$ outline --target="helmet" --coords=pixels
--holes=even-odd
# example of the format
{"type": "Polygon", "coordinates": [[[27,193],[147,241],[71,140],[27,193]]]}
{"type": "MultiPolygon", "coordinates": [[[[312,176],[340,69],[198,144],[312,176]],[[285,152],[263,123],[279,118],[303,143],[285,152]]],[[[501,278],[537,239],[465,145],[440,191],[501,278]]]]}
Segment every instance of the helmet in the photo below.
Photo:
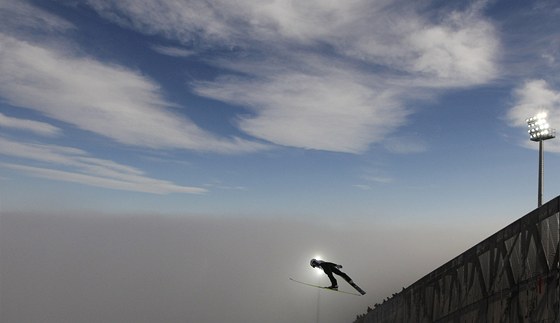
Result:
{"type": "Polygon", "coordinates": [[[319,265],[319,263],[316,259],[313,258],[312,260],[311,258],[310,265],[314,268],[319,265]]]}

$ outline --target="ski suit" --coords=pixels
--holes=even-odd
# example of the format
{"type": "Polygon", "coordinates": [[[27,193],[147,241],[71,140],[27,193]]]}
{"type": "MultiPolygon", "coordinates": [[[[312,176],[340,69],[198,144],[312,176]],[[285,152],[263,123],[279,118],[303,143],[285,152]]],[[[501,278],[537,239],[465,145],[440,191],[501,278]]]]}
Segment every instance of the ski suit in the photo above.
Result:
{"type": "Polygon", "coordinates": [[[327,275],[331,282],[331,287],[337,287],[337,281],[333,274],[333,273],[339,275],[349,283],[352,285],[353,283],[352,279],[345,273],[339,270],[341,269],[338,269],[343,267],[341,266],[331,262],[327,262],[318,260],[317,262],[317,266],[321,268],[325,273],[327,275]]]}

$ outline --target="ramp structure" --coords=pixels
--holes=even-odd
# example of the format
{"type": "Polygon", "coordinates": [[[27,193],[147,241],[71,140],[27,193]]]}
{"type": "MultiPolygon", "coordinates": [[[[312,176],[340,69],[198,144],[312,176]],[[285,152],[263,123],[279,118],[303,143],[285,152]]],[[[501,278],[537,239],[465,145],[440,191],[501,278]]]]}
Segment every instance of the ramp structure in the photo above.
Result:
{"type": "Polygon", "coordinates": [[[560,217],[560,196],[559,196],[521,218],[427,275],[380,305],[357,317],[355,323],[369,323],[452,322],[456,323],[471,322],[560,322],[560,278],[559,255],[560,217]]]}

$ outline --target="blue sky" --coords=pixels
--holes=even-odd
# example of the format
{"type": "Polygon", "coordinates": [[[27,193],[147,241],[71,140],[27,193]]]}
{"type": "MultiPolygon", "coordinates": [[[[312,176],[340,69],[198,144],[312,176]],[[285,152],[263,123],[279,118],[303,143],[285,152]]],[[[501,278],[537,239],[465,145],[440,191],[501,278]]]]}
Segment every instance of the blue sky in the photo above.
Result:
{"type": "MultiPolygon", "coordinates": [[[[109,213],[159,212],[169,213],[327,217],[423,217],[428,220],[446,216],[450,208],[457,209],[457,217],[522,214],[536,205],[536,145],[527,139],[524,119],[544,109],[548,111],[551,125],[560,125],[559,30],[560,7],[553,1],[467,1],[451,4],[441,1],[308,1],[303,3],[290,1],[67,1],[0,1],[0,150],[1,208],[6,211],[61,211],[91,210],[109,213]]],[[[558,193],[558,144],[556,139],[546,142],[545,201],[558,193]]]]}
{"type": "MultiPolygon", "coordinates": [[[[215,322],[226,315],[233,322],[313,322],[320,311],[321,323],[347,321],[537,207],[538,144],[529,140],[525,119],[546,110],[551,127],[560,128],[560,6],[557,1],[448,1],[350,0],[344,1],[234,0],[102,0],[20,1],[0,0],[0,272],[5,279],[0,316],[8,321],[97,322],[101,312],[111,321],[215,322]],[[307,263],[315,255],[340,263],[368,294],[362,298],[340,298],[329,291],[322,295],[318,312],[318,292],[288,283],[288,277],[327,285],[326,277],[316,275],[307,263]]],[[[556,138],[545,142],[545,202],[560,193],[560,144],[556,138]]]]}

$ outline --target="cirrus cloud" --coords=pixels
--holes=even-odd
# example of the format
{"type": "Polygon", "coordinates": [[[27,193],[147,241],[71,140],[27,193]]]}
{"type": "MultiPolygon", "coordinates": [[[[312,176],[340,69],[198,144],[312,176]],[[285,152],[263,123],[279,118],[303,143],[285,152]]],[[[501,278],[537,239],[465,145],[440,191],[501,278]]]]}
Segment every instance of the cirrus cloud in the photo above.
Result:
{"type": "Polygon", "coordinates": [[[407,107],[408,102],[435,95],[442,89],[473,86],[488,82],[497,76],[500,43],[496,29],[483,14],[485,1],[476,1],[463,10],[442,10],[439,16],[429,18],[423,15],[421,5],[388,0],[374,2],[362,0],[342,1],[235,1],[214,0],[202,3],[195,1],[139,1],[89,0],[88,4],[102,16],[121,25],[146,34],[163,36],[180,44],[202,44],[196,49],[202,53],[218,50],[220,55],[207,55],[204,62],[223,69],[223,74],[214,80],[196,81],[192,84],[197,94],[246,108],[251,114],[239,116],[238,128],[250,136],[281,145],[303,148],[355,153],[361,153],[407,122],[406,117],[414,111],[407,107]]]}
{"type": "Polygon", "coordinates": [[[12,105],[33,109],[47,116],[112,139],[120,143],[159,149],[173,149],[177,148],[230,153],[255,151],[263,148],[263,145],[236,137],[230,138],[221,138],[203,130],[186,117],[173,111],[177,106],[165,100],[161,90],[157,84],[138,72],[118,66],[107,64],[85,57],[78,57],[0,34],[0,94],[12,105]]]}
{"type": "Polygon", "coordinates": [[[207,192],[205,188],[178,185],[168,181],[152,178],[139,169],[112,161],[93,157],[81,149],[63,146],[27,143],[8,139],[0,137],[0,155],[14,157],[25,161],[27,165],[4,162],[0,163],[0,167],[14,170],[31,176],[60,181],[77,183],[85,185],[120,190],[158,194],[181,193],[190,193],[199,194],[207,192]],[[64,166],[65,170],[57,169],[64,166]]]}
{"type": "Polygon", "coordinates": [[[41,135],[51,137],[59,136],[63,131],[59,128],[51,125],[47,123],[24,119],[11,117],[5,115],[0,112],[0,127],[29,131],[41,135]]]}

